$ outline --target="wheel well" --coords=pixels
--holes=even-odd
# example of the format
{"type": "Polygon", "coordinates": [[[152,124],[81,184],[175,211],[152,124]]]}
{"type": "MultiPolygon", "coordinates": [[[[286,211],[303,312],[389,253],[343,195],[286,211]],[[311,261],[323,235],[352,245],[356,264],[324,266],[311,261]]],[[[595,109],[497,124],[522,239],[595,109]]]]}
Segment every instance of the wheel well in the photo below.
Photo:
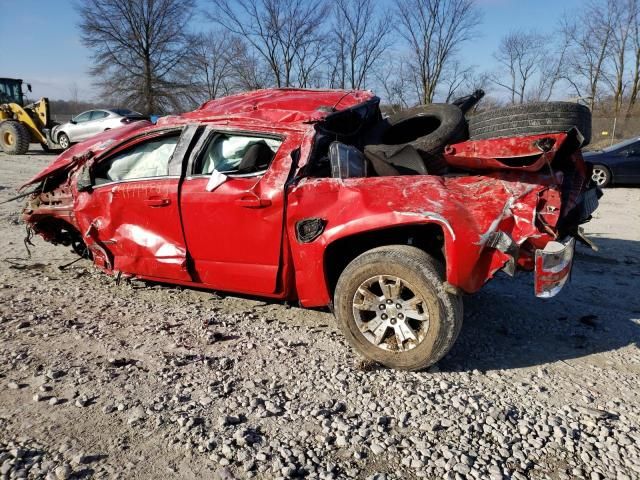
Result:
{"type": "Polygon", "coordinates": [[[78,239],[82,240],[82,236],[78,230],[72,225],[66,221],[58,218],[45,218],[33,224],[34,231],[42,235],[49,241],[55,244],[61,244],[65,246],[70,246],[74,240],[78,239]]]}
{"type": "Polygon", "coordinates": [[[354,258],[371,249],[387,245],[412,245],[426,252],[441,262],[445,265],[444,244],[444,235],[441,225],[431,223],[429,224],[411,225],[364,232],[336,240],[326,248],[324,259],[325,273],[328,290],[332,298],[339,277],[343,270],[354,258]]]}

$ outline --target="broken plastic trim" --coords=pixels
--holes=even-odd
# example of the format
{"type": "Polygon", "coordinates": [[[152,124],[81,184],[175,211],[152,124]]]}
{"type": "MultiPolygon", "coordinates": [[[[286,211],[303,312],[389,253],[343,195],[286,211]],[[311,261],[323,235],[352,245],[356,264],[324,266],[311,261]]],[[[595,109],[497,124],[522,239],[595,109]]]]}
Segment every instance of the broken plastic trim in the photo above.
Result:
{"type": "Polygon", "coordinates": [[[79,174],[76,183],[77,188],[78,192],[90,192],[93,187],[94,181],[92,177],[90,168],[85,164],[79,174]]]}
{"type": "Polygon", "coordinates": [[[516,268],[516,260],[519,255],[519,247],[513,239],[506,233],[502,231],[497,231],[492,234],[487,241],[486,246],[490,248],[494,248],[510,256],[510,258],[504,266],[502,270],[510,276],[514,276],[516,268]]]}

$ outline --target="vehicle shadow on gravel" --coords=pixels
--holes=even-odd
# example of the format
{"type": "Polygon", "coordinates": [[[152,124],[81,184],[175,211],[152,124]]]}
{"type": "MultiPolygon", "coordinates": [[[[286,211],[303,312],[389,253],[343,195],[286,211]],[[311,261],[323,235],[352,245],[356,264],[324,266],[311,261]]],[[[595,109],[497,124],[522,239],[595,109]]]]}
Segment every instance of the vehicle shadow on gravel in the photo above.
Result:
{"type": "Polygon", "coordinates": [[[502,275],[498,276],[479,293],[465,299],[465,314],[463,327],[457,342],[449,354],[438,364],[442,371],[501,370],[528,367],[561,361],[567,363],[588,355],[615,350],[631,345],[640,345],[640,300],[637,293],[640,289],[640,242],[592,236],[601,250],[594,252],[581,246],[577,249],[572,280],[557,297],[546,300],[533,297],[533,280],[531,275],[523,275],[512,278],[502,275]]]}

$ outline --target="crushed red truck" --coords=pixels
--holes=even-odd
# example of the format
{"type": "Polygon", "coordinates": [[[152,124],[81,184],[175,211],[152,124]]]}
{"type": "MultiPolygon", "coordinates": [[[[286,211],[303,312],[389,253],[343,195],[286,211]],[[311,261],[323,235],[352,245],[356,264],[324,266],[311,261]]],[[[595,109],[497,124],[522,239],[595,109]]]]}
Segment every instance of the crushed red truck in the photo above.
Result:
{"type": "Polygon", "coordinates": [[[161,118],[155,125],[145,120],[105,132],[67,150],[23,187],[33,188],[22,215],[30,231],[53,243],[72,246],[78,254],[91,258],[99,268],[114,275],[299,302],[304,307],[331,307],[346,338],[363,356],[393,368],[422,369],[440,360],[454,344],[463,320],[462,294],[475,293],[500,270],[512,275],[518,270],[534,271],[535,295],[546,298],[557,294],[570,276],[576,239],[587,244],[579,225],[589,220],[601,194],[590,180],[591,172],[579,149],[590,140],[590,111],[582,105],[556,102],[509,107],[464,116],[482,96],[480,92],[450,104],[425,105],[383,118],[379,98],[369,91],[274,89],[244,93],[207,102],[193,112],[161,118]]]}

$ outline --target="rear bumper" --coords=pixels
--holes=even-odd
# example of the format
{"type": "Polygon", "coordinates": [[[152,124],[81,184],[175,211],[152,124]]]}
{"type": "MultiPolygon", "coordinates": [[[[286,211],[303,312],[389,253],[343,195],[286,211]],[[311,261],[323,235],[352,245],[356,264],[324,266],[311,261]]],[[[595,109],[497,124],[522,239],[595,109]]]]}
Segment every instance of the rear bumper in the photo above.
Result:
{"type": "Polygon", "coordinates": [[[535,251],[535,272],[534,277],[535,295],[540,298],[550,298],[558,294],[570,277],[575,247],[575,238],[570,237],[561,242],[552,241],[547,244],[544,249],[539,249],[535,251]]]}

